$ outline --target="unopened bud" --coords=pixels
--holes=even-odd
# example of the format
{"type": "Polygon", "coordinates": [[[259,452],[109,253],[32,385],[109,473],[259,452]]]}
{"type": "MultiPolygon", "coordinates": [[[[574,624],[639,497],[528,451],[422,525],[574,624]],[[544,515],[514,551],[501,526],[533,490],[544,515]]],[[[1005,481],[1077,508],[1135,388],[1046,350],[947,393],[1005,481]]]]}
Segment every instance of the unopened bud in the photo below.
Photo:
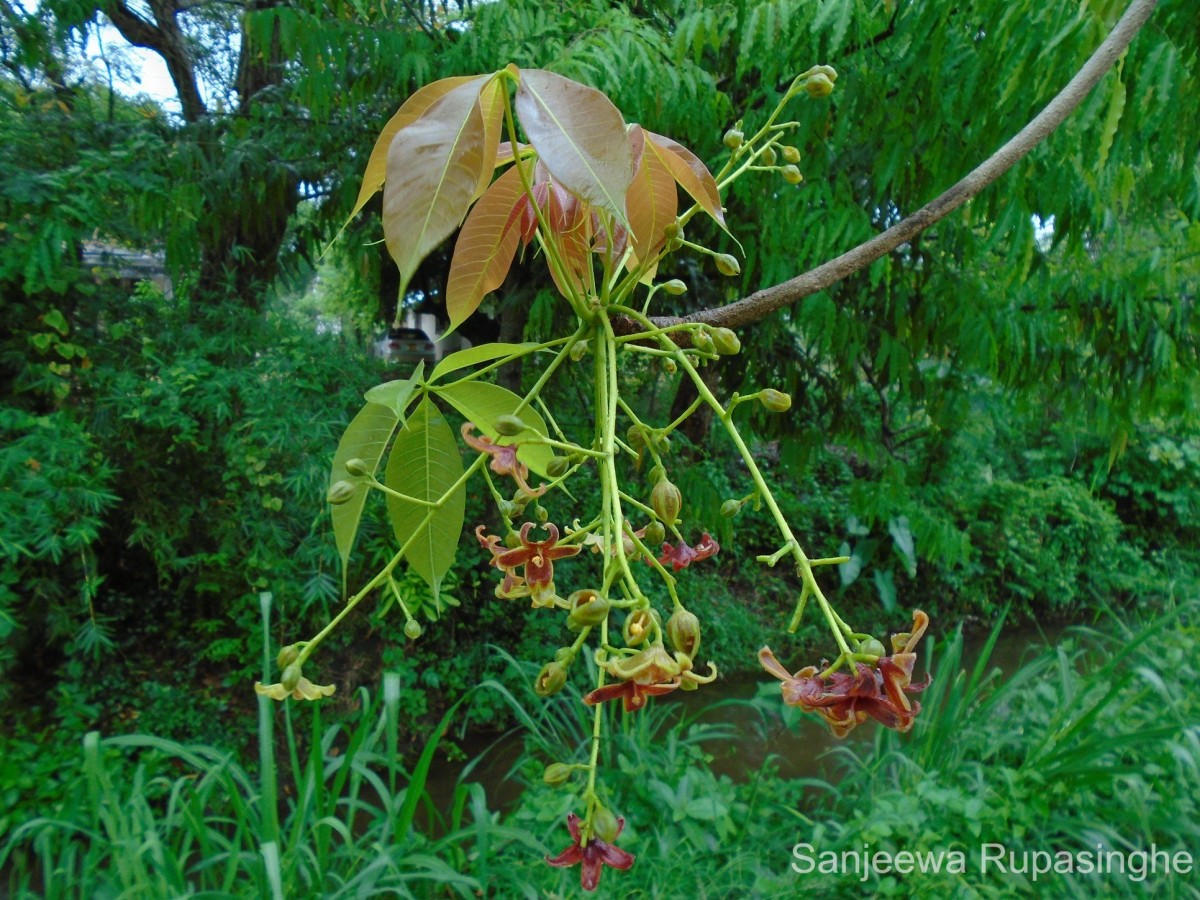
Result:
{"type": "Polygon", "coordinates": [[[594,627],[599,625],[608,617],[610,606],[608,599],[601,596],[594,590],[584,589],[572,593],[568,599],[571,609],[568,618],[568,628],[574,632],[579,632],[584,627],[594,627]]]}
{"type": "Polygon", "coordinates": [[[664,477],[653,487],[651,495],[651,507],[665,526],[671,526],[678,522],[682,504],[682,497],[680,489],[664,477]]]}
{"type": "Polygon", "coordinates": [[[534,682],[534,690],[541,697],[551,696],[561,691],[567,681],[567,670],[557,662],[552,662],[547,664],[542,668],[534,682]]]}
{"type": "Polygon", "coordinates": [[[281,678],[281,685],[285,691],[291,692],[297,687],[302,675],[301,666],[294,661],[286,667],[283,672],[281,678]]]}
{"type": "Polygon", "coordinates": [[[544,524],[548,521],[549,513],[545,507],[538,505],[535,512],[535,517],[539,524],[544,524]]]}
{"type": "Polygon", "coordinates": [[[661,544],[665,539],[666,535],[665,528],[661,522],[653,521],[646,526],[645,533],[645,541],[648,545],[653,546],[661,544]]]}
{"type": "Polygon", "coordinates": [[[572,346],[569,355],[573,362],[578,362],[582,360],[585,355],[590,351],[590,344],[586,341],[579,341],[572,346]]]}
{"type": "Polygon", "coordinates": [[[615,841],[621,828],[621,824],[613,813],[605,807],[598,805],[594,812],[592,821],[593,833],[597,839],[609,843],[615,841]]]}
{"type": "Polygon", "coordinates": [[[777,161],[777,155],[775,150],[772,146],[768,146],[763,149],[760,157],[763,164],[767,166],[774,166],[777,161]]]}
{"type": "Polygon", "coordinates": [[[662,361],[663,370],[670,374],[674,374],[677,370],[677,364],[673,358],[665,357],[662,361]]]}
{"type": "Polygon", "coordinates": [[[734,355],[740,352],[741,346],[740,340],[736,333],[728,328],[722,327],[714,330],[711,335],[713,344],[718,353],[725,355],[734,355]]]}
{"type": "Polygon", "coordinates": [[[687,287],[686,283],[679,279],[672,279],[662,284],[662,290],[668,294],[674,296],[679,296],[687,292],[687,287]]]}
{"type": "Polygon", "coordinates": [[[648,481],[653,485],[667,478],[665,469],[660,464],[655,464],[649,471],[647,477],[648,481]]]}
{"type": "Polygon", "coordinates": [[[729,254],[718,254],[714,259],[716,267],[721,274],[728,276],[735,276],[740,274],[740,265],[735,257],[729,254]]]}
{"type": "Polygon", "coordinates": [[[569,780],[573,771],[573,767],[563,763],[559,762],[548,765],[545,769],[543,775],[543,782],[549,786],[558,786],[563,784],[569,780]]]}
{"type": "Polygon", "coordinates": [[[833,81],[825,72],[817,72],[806,81],[804,88],[809,97],[816,99],[828,96],[832,93],[834,88],[833,81]]]}
{"type": "Polygon", "coordinates": [[[677,221],[673,221],[664,226],[663,235],[668,240],[676,237],[681,234],[681,227],[677,221]]]}
{"type": "Polygon", "coordinates": [[[742,501],[735,499],[728,499],[721,505],[720,512],[723,517],[730,518],[736,517],[740,512],[742,508],[742,501]]]}
{"type": "Polygon", "coordinates": [[[693,334],[692,339],[693,345],[696,349],[706,353],[714,351],[714,342],[712,336],[707,329],[700,329],[693,334]]]}
{"type": "Polygon", "coordinates": [[[801,157],[800,151],[795,147],[790,145],[786,145],[781,148],[783,159],[788,163],[798,163],[801,157]]]}
{"type": "Polygon", "coordinates": [[[885,649],[883,643],[872,637],[863,641],[858,647],[857,652],[861,654],[880,657],[885,655],[885,649]]]}
{"type": "Polygon", "coordinates": [[[655,450],[659,453],[664,455],[669,453],[671,444],[669,437],[661,433],[656,433],[653,438],[653,445],[655,450]]]}
{"type": "Polygon", "coordinates": [[[794,165],[786,165],[781,171],[783,177],[786,182],[793,185],[799,184],[804,179],[798,168],[794,165]]]}
{"type": "Polygon", "coordinates": [[[279,669],[285,669],[297,660],[300,650],[300,644],[293,644],[284,647],[279,651],[276,662],[279,669]]]}
{"type": "Polygon", "coordinates": [[[370,470],[366,462],[359,458],[351,458],[345,462],[345,469],[347,473],[353,476],[366,476],[371,474],[370,470]]]}
{"type": "Polygon", "coordinates": [[[700,624],[697,615],[679,606],[668,620],[666,627],[667,634],[676,650],[690,657],[694,657],[700,645],[700,624]]]}
{"type": "Polygon", "coordinates": [[[566,474],[572,466],[568,458],[559,456],[554,456],[546,466],[546,471],[549,476],[553,478],[557,478],[566,474]]]}
{"type": "Polygon", "coordinates": [[[421,637],[423,630],[420,624],[414,619],[410,619],[405,623],[404,632],[407,638],[411,640],[415,640],[421,637]]]}
{"type": "Polygon", "coordinates": [[[511,549],[515,549],[521,546],[520,536],[515,532],[509,532],[505,537],[504,541],[505,545],[511,549]]]}
{"type": "Polygon", "coordinates": [[[725,146],[731,150],[736,150],[744,143],[744,133],[740,130],[735,128],[731,128],[723,135],[723,142],[725,146]]]}
{"type": "Polygon", "coordinates": [[[330,487],[327,494],[327,500],[330,504],[337,505],[344,504],[354,497],[358,490],[357,485],[349,481],[343,480],[339,480],[330,487]]]}
{"type": "Polygon", "coordinates": [[[492,424],[499,435],[506,436],[516,436],[529,428],[524,421],[517,415],[499,415],[492,424]]]}
{"type": "Polygon", "coordinates": [[[500,499],[497,505],[500,512],[504,517],[510,520],[521,515],[523,511],[523,506],[506,499],[500,499]]]}
{"type": "Polygon", "coordinates": [[[633,425],[626,431],[626,438],[627,442],[632,448],[636,450],[640,449],[646,445],[646,438],[644,430],[639,426],[633,425]]]}
{"type": "Polygon", "coordinates": [[[759,393],[760,402],[768,411],[779,413],[787,411],[792,406],[792,400],[789,394],[773,389],[765,389],[759,393]]]}

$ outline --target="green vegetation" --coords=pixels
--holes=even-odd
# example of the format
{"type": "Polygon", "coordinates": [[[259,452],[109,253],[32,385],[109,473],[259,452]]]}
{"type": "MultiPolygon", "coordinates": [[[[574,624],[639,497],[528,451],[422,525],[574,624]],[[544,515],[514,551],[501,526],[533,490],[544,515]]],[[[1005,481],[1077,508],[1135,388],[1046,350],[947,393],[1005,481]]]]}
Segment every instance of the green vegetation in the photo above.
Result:
{"type": "MultiPolygon", "coordinates": [[[[687,241],[737,257],[741,274],[723,276],[714,257],[682,250],[661,260],[657,280],[682,279],[688,293],[655,295],[665,317],[711,310],[779,284],[881,232],[955,182],[1041,110],[1113,27],[1125,4],[807,0],[497,3],[87,3],[0,3],[0,716],[0,894],[62,896],[532,895],[574,892],[580,874],[541,862],[564,851],[574,795],[542,783],[547,763],[586,763],[591,730],[577,719],[594,673],[585,655],[560,696],[536,698],[531,683],[564,631],[527,601],[502,600],[470,529],[503,527],[481,491],[467,492],[461,551],[435,593],[415,568],[396,568],[396,593],[375,593],[321,646],[320,679],[338,684],[323,708],[254,697],[279,648],[318,631],[397,549],[381,504],[363,516],[348,567],[324,501],[338,441],[372,385],[401,376],[370,356],[370,342],[396,312],[399,275],[382,246],[384,205],[373,199],[345,229],[376,134],[404,99],[440,78],[515,65],[550,70],[602,90],[630,120],[678,140],[719,172],[730,127],[753,136],[800,70],[825,62],[840,73],[833,97],[792,106],[802,178],[764,171],[738,181],[724,201],[728,235],[704,214],[687,223],[687,241]],[[109,24],[172,60],[177,103],[122,95],[131,64],[109,24]],[[479,747],[516,726],[522,751],[498,764],[479,747]],[[152,261],[133,273],[100,252],[152,261]],[[409,640],[403,606],[424,630],[409,640]],[[258,598],[275,598],[266,630],[258,598]]],[[[1160,0],[1148,25],[1066,124],[966,207],[849,277],[737,331],[742,351],[703,368],[705,388],[721,399],[769,386],[791,395],[788,413],[742,408],[737,425],[780,511],[810,555],[849,558],[820,572],[822,590],[855,627],[886,637],[920,607],[933,619],[917,671],[934,673],[911,733],[848,741],[802,779],[787,760],[731,772],[719,749],[745,737],[748,714],[764,735],[816,734],[822,723],[782,704],[773,679],[754,700],[709,709],[659,696],[637,714],[604,711],[605,803],[627,821],[619,843],[639,859],[628,873],[605,873],[603,891],[671,895],[1095,896],[1192,896],[1186,879],[998,878],[978,872],[867,877],[791,871],[797,841],[834,851],[934,852],[1000,841],[1009,850],[1200,850],[1196,668],[1200,574],[1200,191],[1195,175],[1200,122],[1180,99],[1197,96],[1200,45],[1189,0],[1160,0]],[[1047,651],[993,675],[984,638],[1001,623],[1054,636],[1047,651]]],[[[673,434],[669,463],[686,527],[711,531],[722,552],[683,573],[681,600],[703,618],[704,647],[736,693],[766,642],[791,669],[829,650],[810,617],[793,637],[783,632],[803,586],[793,571],[752,562],[779,549],[778,532],[753,500],[727,516],[750,482],[743,459],[714,438],[721,426],[700,413],[673,434]]],[[[458,331],[472,342],[548,342],[570,329],[570,313],[533,248],[458,331]]],[[[621,390],[644,421],[673,422],[698,398],[694,382],[652,359],[621,366],[621,390]]],[[[450,246],[432,249],[398,304],[446,321],[450,246]]],[[[597,409],[588,380],[548,384],[540,397],[567,434],[587,433],[597,409]]],[[[561,523],[604,503],[600,483],[577,478],[545,507],[561,523]]],[[[496,383],[525,397],[542,374],[534,360],[503,370],[496,383]]],[[[643,497],[653,490],[649,465],[620,474],[643,497]]],[[[647,584],[648,599],[666,609],[668,590],[647,584]]],[[[464,418],[443,403],[453,436],[464,418]]]]}

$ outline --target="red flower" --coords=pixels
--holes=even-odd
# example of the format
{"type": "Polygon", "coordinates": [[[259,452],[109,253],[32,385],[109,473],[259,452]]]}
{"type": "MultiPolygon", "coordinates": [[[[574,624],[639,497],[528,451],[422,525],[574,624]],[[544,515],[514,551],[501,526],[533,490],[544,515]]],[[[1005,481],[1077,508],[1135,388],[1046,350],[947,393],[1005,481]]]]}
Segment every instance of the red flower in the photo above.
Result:
{"type": "Polygon", "coordinates": [[[906,694],[920,692],[928,686],[929,676],[920,684],[912,684],[912,673],[916,658],[915,647],[928,626],[928,617],[923,611],[915,611],[912,632],[892,635],[893,656],[879,658],[876,668],[856,662],[854,673],[838,672],[822,677],[815,666],[808,666],[790,675],[767,646],[759,651],[759,660],[764,669],[782,681],[782,692],[785,703],[819,715],[824,719],[836,736],[843,737],[869,717],[902,733],[909,730],[921,708],[919,703],[909,700],[906,694]]]}
{"type": "Polygon", "coordinates": [[[526,522],[520,530],[521,547],[500,552],[493,549],[493,564],[512,576],[516,567],[523,566],[523,575],[535,607],[550,606],[555,604],[556,594],[553,578],[553,560],[571,556],[580,552],[580,546],[556,546],[559,539],[559,531],[552,522],[543,526],[550,536],[546,541],[530,541],[528,535],[534,526],[533,522],[526,522]]]}
{"type": "Polygon", "coordinates": [[[587,705],[594,705],[619,698],[623,700],[626,711],[631,712],[641,709],[646,704],[648,697],[666,694],[680,687],[693,690],[698,684],[711,683],[716,677],[716,667],[709,663],[710,675],[701,676],[692,671],[692,660],[684,654],[678,653],[673,656],[658,642],[633,655],[609,659],[604,665],[605,670],[619,681],[593,690],[583,698],[587,705]]]}
{"type": "MultiPolygon", "coordinates": [[[[592,836],[586,843],[581,843],[580,819],[574,812],[567,815],[567,823],[573,844],[555,858],[546,857],[546,863],[556,867],[569,867],[581,862],[581,886],[586,891],[593,891],[598,887],[603,865],[622,870],[628,870],[636,860],[634,856],[610,843],[592,836]]],[[[624,826],[624,818],[617,818],[617,837],[624,826]]]]}
{"type": "Polygon", "coordinates": [[[521,490],[531,498],[540,496],[547,490],[544,485],[535,490],[529,487],[527,482],[528,474],[528,467],[517,459],[518,444],[499,445],[487,435],[478,437],[474,435],[475,425],[471,422],[466,422],[462,425],[461,433],[464,440],[470,447],[482,453],[486,453],[492,457],[489,465],[492,471],[500,475],[512,476],[521,490]]]}
{"type": "Polygon", "coordinates": [[[685,543],[681,542],[678,548],[674,548],[668,543],[663,544],[663,555],[658,558],[658,562],[665,564],[670,563],[677,572],[686,567],[692,562],[706,559],[716,554],[720,548],[716,541],[707,533],[703,533],[701,538],[695,547],[690,547],[685,543]]]}

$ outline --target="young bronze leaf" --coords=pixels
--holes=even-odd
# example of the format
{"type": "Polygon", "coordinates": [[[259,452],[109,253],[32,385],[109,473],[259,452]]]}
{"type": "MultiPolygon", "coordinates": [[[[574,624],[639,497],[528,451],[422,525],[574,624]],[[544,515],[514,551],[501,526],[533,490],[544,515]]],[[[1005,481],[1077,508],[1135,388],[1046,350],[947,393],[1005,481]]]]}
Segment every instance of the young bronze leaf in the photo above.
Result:
{"type": "Polygon", "coordinates": [[[725,225],[719,192],[715,180],[704,163],[689,150],[671,139],[646,130],[647,149],[656,155],[667,167],[676,181],[703,209],[723,227],[725,225]]]}
{"type": "Polygon", "coordinates": [[[329,481],[330,488],[340,480],[357,484],[358,490],[347,502],[330,506],[336,546],[342,561],[343,579],[356,536],[369,488],[363,483],[365,476],[352,476],[345,470],[345,462],[355,458],[363,460],[369,472],[374,474],[385,449],[399,421],[395,410],[369,401],[350,423],[340,441],[332,464],[329,481]]]}
{"type": "Polygon", "coordinates": [[[633,173],[629,144],[622,115],[603,93],[547,70],[522,70],[516,96],[516,111],[527,136],[554,179],[584,201],[609,212],[623,223],[627,222],[624,200],[633,173]]]}
{"type": "Polygon", "coordinates": [[[498,155],[504,114],[504,93],[507,89],[507,82],[498,75],[494,75],[482,88],[478,101],[484,125],[484,158],[472,200],[477,199],[483,195],[488,188],[495,168],[498,155]]]}
{"type": "MultiPolygon", "coordinates": [[[[675,179],[666,165],[655,152],[642,152],[639,166],[626,198],[633,247],[637,262],[649,259],[657,253],[665,241],[665,230],[668,224],[676,221],[678,199],[675,179]]],[[[641,131],[640,126],[633,126],[636,133],[641,131]]]]}
{"type": "MultiPolygon", "coordinates": [[[[417,407],[397,436],[390,454],[385,474],[385,485],[398,492],[421,500],[438,501],[461,477],[465,469],[453,433],[434,403],[427,396],[417,407]]],[[[396,539],[402,547],[406,545],[405,560],[430,586],[436,600],[439,593],[441,580],[454,561],[464,522],[466,493],[465,486],[461,486],[439,509],[410,502],[389,495],[387,499],[388,511],[396,539]]]]}
{"type": "Polygon", "coordinates": [[[454,88],[471,81],[480,81],[487,76],[455,76],[437,81],[423,87],[410,96],[388,122],[380,134],[368,159],[361,187],[354,208],[348,218],[352,218],[359,213],[368,200],[384,186],[388,151],[392,140],[400,129],[415,121],[435,102],[454,88]]]}
{"type": "MultiPolygon", "coordinates": [[[[431,386],[431,390],[455,407],[468,420],[475,424],[478,431],[492,438],[499,436],[494,426],[497,417],[516,414],[531,428],[524,438],[525,442],[535,433],[548,436],[545,421],[537,411],[528,406],[516,412],[521,400],[515,393],[497,385],[476,381],[468,381],[445,386],[431,386]]],[[[523,443],[517,453],[518,459],[539,475],[548,477],[545,469],[554,455],[552,449],[542,444],[523,443]]],[[[515,440],[522,443],[523,437],[519,436],[515,440]]]]}
{"type": "Polygon", "coordinates": [[[446,288],[446,306],[450,322],[446,335],[473,314],[486,295],[502,284],[511,266],[520,238],[519,222],[510,215],[523,194],[519,170],[514,166],[499,177],[470,211],[456,242],[446,288]]]}
{"type": "Polygon", "coordinates": [[[481,170],[489,162],[485,150],[486,129],[478,100],[480,82],[472,81],[456,87],[429,107],[420,118],[403,128],[396,134],[389,149],[386,180],[384,185],[383,224],[388,248],[401,273],[401,297],[420,262],[460,225],[470,206],[481,170]]]}

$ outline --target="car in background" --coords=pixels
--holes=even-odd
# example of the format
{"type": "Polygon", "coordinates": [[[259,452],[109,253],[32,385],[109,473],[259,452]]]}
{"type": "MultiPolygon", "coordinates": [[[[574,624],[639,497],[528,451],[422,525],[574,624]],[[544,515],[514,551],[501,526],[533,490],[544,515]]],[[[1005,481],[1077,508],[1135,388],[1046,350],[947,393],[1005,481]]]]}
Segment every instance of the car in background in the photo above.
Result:
{"type": "Polygon", "coordinates": [[[389,365],[401,369],[410,370],[423,360],[428,368],[437,362],[436,347],[423,330],[412,328],[391,328],[385,337],[376,343],[376,355],[389,365]]]}

